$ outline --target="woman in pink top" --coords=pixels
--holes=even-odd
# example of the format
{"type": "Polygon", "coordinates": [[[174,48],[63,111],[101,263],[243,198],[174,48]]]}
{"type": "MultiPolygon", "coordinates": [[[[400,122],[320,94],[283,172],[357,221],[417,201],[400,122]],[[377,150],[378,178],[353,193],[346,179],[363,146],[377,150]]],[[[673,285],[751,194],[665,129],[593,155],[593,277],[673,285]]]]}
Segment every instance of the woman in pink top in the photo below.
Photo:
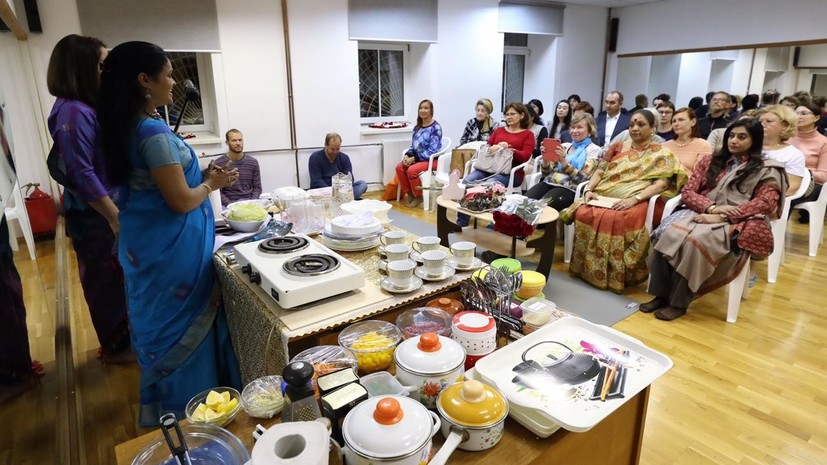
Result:
{"type": "Polygon", "coordinates": [[[700,137],[700,132],[697,119],[692,109],[684,107],[675,111],[672,117],[672,130],[675,138],[664,143],[663,147],[671,151],[679,160],[687,173],[692,173],[696,162],[702,157],[712,153],[711,145],[707,141],[700,137]]]}
{"type": "MultiPolygon", "coordinates": [[[[797,127],[798,131],[796,135],[789,139],[789,143],[803,152],[805,159],[805,167],[811,171],[815,183],[813,191],[808,195],[792,201],[791,205],[817,200],[823,185],[827,179],[827,138],[816,130],[821,117],[821,109],[813,103],[807,102],[799,105],[795,110],[798,120],[797,127]]],[[[799,223],[805,224],[809,222],[809,213],[805,210],[799,210],[799,223]]]]}

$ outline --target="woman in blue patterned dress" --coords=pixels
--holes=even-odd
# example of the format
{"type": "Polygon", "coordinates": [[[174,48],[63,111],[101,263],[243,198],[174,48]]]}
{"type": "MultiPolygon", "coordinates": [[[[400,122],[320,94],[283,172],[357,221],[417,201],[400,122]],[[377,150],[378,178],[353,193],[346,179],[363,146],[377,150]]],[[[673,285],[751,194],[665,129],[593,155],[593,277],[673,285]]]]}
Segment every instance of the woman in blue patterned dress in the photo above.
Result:
{"type": "Polygon", "coordinates": [[[429,157],[440,150],[443,132],[441,126],[433,117],[434,111],[432,102],[426,99],[420,102],[418,110],[417,124],[414,129],[411,146],[404,152],[402,161],[396,167],[397,178],[401,189],[401,193],[409,196],[407,207],[417,207],[422,201],[422,191],[418,188],[422,185],[418,176],[427,169],[436,170],[436,159],[431,167],[428,166],[429,157]]]}
{"type": "Polygon", "coordinates": [[[213,271],[214,219],[208,198],[211,191],[231,185],[238,179],[237,170],[226,171],[211,164],[202,174],[194,151],[170,130],[163,120],[157,118],[156,107],[172,104],[172,67],[164,51],[158,46],[144,42],[127,42],[114,48],[104,62],[97,117],[111,182],[124,186],[124,199],[120,214],[119,257],[124,270],[133,343],[141,369],[141,398],[140,425],[157,425],[160,414],[171,411],[180,416],[191,397],[203,390],[218,386],[240,387],[240,377],[213,271]]]}

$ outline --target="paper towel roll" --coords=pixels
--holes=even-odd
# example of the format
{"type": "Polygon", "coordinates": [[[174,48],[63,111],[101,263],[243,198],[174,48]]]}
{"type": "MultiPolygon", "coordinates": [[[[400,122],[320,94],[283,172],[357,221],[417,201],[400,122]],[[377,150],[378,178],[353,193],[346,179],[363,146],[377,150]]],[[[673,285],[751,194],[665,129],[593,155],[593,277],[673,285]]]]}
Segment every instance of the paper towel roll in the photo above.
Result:
{"type": "Polygon", "coordinates": [[[308,422],[292,422],[276,424],[267,430],[258,440],[253,447],[251,465],[329,465],[329,435],[326,426],[316,420],[308,422]]]}
{"type": "Polygon", "coordinates": [[[210,202],[214,215],[215,219],[219,219],[222,218],[221,213],[223,209],[221,202],[220,190],[216,189],[211,192],[209,196],[210,202]]]}

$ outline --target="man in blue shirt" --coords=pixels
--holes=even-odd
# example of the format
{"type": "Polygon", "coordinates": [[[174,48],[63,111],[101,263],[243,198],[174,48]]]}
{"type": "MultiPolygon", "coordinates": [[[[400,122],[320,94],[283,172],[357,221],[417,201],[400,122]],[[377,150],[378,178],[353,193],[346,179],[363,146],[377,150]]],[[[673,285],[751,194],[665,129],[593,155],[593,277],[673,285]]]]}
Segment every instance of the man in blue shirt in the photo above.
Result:
{"type": "Polygon", "coordinates": [[[324,149],[312,153],[309,160],[309,169],[311,181],[311,189],[317,188],[332,187],[332,177],[338,173],[349,174],[354,178],[353,187],[354,200],[360,200],[362,195],[367,191],[367,183],[362,180],[356,181],[353,172],[351,162],[348,156],[340,151],[342,141],[340,135],[336,133],[328,133],[325,138],[325,142],[324,149]]]}

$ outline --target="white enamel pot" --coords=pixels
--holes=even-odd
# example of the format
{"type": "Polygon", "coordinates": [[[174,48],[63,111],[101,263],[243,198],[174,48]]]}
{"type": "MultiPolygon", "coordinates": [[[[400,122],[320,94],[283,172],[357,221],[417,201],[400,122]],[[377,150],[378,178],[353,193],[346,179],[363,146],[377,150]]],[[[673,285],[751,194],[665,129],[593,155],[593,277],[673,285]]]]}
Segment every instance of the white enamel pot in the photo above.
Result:
{"type": "Polygon", "coordinates": [[[396,377],[400,382],[410,393],[410,397],[419,401],[426,407],[432,409],[436,408],[436,400],[442,389],[462,379],[464,374],[465,352],[464,348],[452,339],[432,333],[425,333],[420,336],[407,339],[399,345],[394,353],[394,359],[396,363],[396,377]]]}
{"type": "Polygon", "coordinates": [[[400,396],[382,396],[368,399],[359,404],[347,414],[342,427],[344,444],[343,450],[346,465],[374,465],[378,463],[392,465],[420,465],[426,462],[431,453],[433,436],[439,431],[441,424],[439,417],[414,400],[400,396]]]}
{"type": "Polygon", "coordinates": [[[453,384],[442,391],[437,402],[437,408],[442,419],[441,431],[447,440],[429,463],[429,465],[444,465],[456,448],[468,451],[481,451],[494,447],[501,440],[508,411],[508,402],[499,391],[478,381],[472,380],[453,384]]]}

